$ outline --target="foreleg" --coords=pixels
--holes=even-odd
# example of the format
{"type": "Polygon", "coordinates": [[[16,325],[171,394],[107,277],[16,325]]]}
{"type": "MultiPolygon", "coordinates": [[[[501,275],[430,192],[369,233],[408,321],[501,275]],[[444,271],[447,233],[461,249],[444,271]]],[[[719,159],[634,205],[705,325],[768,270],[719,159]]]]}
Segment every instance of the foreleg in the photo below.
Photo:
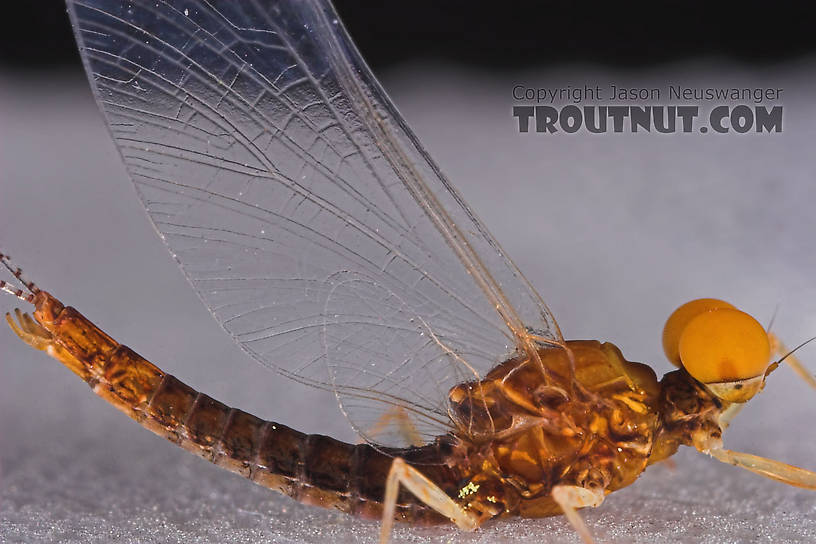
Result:
{"type": "Polygon", "coordinates": [[[816,473],[811,471],[790,465],[776,460],[764,458],[756,455],[717,448],[704,452],[722,462],[736,466],[777,481],[790,485],[812,490],[816,490],[816,473]]]}
{"type": "Polygon", "coordinates": [[[768,337],[772,352],[778,356],[784,358],[784,362],[794,370],[800,378],[813,388],[816,389],[816,379],[799,360],[774,333],[769,332],[768,337]]]}

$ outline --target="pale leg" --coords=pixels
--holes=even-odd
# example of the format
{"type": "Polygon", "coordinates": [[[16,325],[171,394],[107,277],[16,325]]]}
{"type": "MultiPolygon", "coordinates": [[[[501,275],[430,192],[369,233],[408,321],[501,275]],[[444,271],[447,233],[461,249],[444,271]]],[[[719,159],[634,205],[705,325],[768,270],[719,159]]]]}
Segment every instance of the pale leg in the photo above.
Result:
{"type": "Polygon", "coordinates": [[[785,357],[784,362],[788,364],[801,378],[813,388],[816,389],[816,379],[796,357],[790,351],[775,334],[769,332],[768,336],[772,351],[781,357],[785,357]]]}
{"type": "Polygon", "coordinates": [[[552,491],[552,496],[555,501],[562,509],[567,519],[582,539],[585,544],[594,544],[594,540],[589,530],[577,510],[578,508],[599,506],[604,501],[604,489],[598,488],[593,490],[577,486],[565,485],[556,485],[552,491]]]}
{"type": "Polygon", "coordinates": [[[736,466],[777,481],[791,485],[816,491],[816,473],[778,461],[761,457],[755,455],[723,449],[712,449],[708,451],[704,451],[719,461],[736,466]]]}
{"type": "Polygon", "coordinates": [[[417,430],[413,422],[401,406],[393,406],[380,416],[375,424],[365,433],[371,437],[376,437],[384,432],[390,425],[396,425],[398,434],[403,438],[407,444],[414,446],[420,446],[426,443],[417,430]]]}
{"type": "Polygon", "coordinates": [[[400,484],[404,485],[411,493],[424,503],[452,521],[462,530],[471,531],[477,527],[480,521],[477,515],[464,509],[435,484],[416,469],[409,465],[401,458],[395,458],[393,462],[387,479],[385,491],[383,515],[380,537],[380,544],[385,544],[389,541],[394,519],[397,498],[400,484]]]}

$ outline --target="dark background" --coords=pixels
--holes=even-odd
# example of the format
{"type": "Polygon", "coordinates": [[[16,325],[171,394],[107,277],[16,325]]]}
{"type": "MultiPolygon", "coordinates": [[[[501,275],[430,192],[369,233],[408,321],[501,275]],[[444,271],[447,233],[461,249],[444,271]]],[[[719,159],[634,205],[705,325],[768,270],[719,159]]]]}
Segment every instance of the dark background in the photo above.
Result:
{"type": "MultiPolygon", "coordinates": [[[[760,4],[743,3],[738,6],[716,6],[674,2],[663,3],[660,7],[638,7],[632,4],[608,14],[593,8],[580,10],[572,4],[535,1],[494,3],[422,0],[386,3],[338,0],[334,3],[366,59],[377,71],[410,61],[452,61],[495,70],[578,61],[630,67],[703,56],[732,58],[749,63],[773,63],[793,59],[816,51],[816,33],[812,32],[813,18],[804,6],[783,9],[760,4]]],[[[3,7],[4,30],[0,35],[0,68],[19,70],[51,69],[79,62],[63,4],[60,0],[6,3],[3,7]]]]}

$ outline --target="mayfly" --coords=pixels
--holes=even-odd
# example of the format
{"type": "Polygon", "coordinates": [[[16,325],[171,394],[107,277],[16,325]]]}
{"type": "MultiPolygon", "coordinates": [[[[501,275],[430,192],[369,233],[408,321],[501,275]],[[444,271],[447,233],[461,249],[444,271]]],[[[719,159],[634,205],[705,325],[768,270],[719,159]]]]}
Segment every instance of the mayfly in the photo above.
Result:
{"type": "Polygon", "coordinates": [[[577,509],[600,505],[607,494],[632,483],[647,466],[668,458],[685,444],[722,461],[792,485],[816,490],[815,473],[775,461],[724,449],[722,433],[741,406],[759,391],[783,359],[813,383],[798,361],[752,317],[724,301],[703,298],[683,305],[669,318],[664,333],[665,354],[679,367],[659,380],[649,366],[627,361],[612,343],[565,340],[546,305],[423,150],[365,64],[329,3],[317,1],[197,2],[87,0],[67,2],[81,54],[98,103],[149,216],[198,295],[226,331],[251,357],[302,384],[333,391],[343,413],[364,442],[353,446],[320,435],[307,435],[227,406],[191,388],[108,336],[82,315],[31,283],[4,255],[0,260],[11,276],[0,289],[34,305],[33,317],[19,311],[7,321],[18,337],[62,362],[91,386],[95,392],[147,428],[214,463],[303,502],[382,520],[381,541],[388,540],[394,520],[422,524],[451,522],[469,531],[496,517],[565,515],[586,542],[593,540],[577,509]]]}

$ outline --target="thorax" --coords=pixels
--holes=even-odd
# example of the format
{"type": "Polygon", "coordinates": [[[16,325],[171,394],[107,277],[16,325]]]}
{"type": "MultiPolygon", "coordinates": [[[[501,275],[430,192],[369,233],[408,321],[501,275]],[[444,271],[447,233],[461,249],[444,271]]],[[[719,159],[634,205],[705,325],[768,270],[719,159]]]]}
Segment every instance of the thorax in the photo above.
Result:
{"type": "Polygon", "coordinates": [[[459,495],[463,502],[486,502],[501,506],[505,513],[535,516],[557,513],[548,497],[553,485],[601,485],[611,491],[631,484],[647,465],[659,425],[660,386],[652,369],[646,365],[626,361],[615,345],[593,341],[569,341],[566,348],[542,348],[538,359],[511,359],[493,369],[482,381],[459,385],[450,392],[452,414],[465,447],[460,450],[461,460],[469,469],[466,478],[472,484],[459,495]]]}

